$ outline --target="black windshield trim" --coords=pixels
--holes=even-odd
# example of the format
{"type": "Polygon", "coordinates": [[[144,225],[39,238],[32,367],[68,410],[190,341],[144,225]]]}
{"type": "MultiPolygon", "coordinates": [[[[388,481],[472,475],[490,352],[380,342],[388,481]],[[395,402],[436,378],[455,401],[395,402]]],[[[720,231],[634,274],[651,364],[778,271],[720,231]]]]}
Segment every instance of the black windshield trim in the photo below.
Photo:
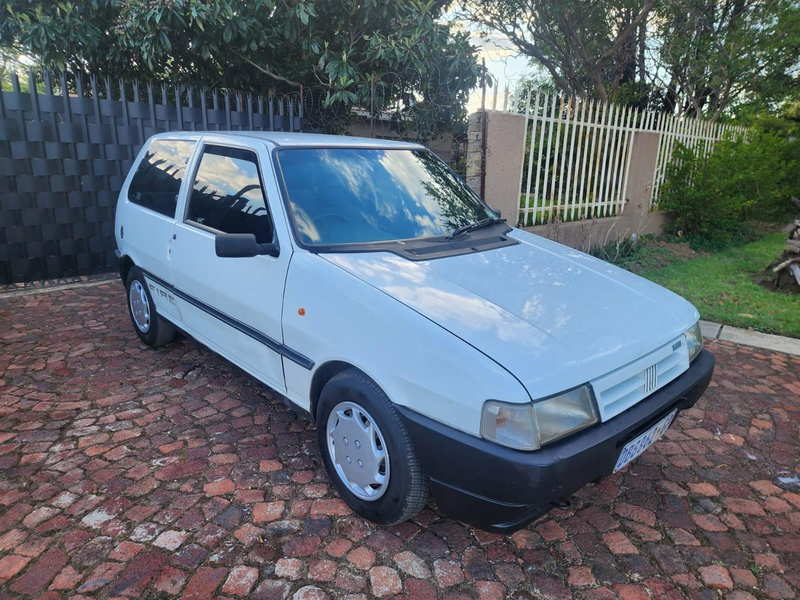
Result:
{"type": "MultiPolygon", "coordinates": [[[[315,254],[389,252],[413,261],[421,261],[473,253],[518,244],[518,241],[506,235],[514,229],[502,222],[474,232],[463,239],[449,239],[445,236],[396,240],[321,245],[304,243],[300,236],[289,201],[289,197],[280,163],[279,153],[299,149],[346,149],[422,151],[432,154],[453,174],[460,179],[450,166],[426,148],[412,148],[387,145],[376,146],[370,145],[329,145],[307,144],[305,145],[277,146],[272,149],[272,160],[281,197],[290,226],[291,234],[297,246],[315,254]],[[502,225],[502,230],[496,226],[502,225]]],[[[465,184],[467,188],[481,204],[491,211],[489,206],[465,184]]]]}
{"type": "Polygon", "coordinates": [[[444,236],[375,242],[323,245],[308,245],[304,247],[309,251],[316,254],[337,253],[358,253],[387,252],[392,253],[412,261],[424,261],[485,251],[503,247],[517,245],[519,241],[506,235],[511,232],[512,228],[503,223],[497,223],[500,227],[488,227],[462,239],[449,239],[444,236]]]}

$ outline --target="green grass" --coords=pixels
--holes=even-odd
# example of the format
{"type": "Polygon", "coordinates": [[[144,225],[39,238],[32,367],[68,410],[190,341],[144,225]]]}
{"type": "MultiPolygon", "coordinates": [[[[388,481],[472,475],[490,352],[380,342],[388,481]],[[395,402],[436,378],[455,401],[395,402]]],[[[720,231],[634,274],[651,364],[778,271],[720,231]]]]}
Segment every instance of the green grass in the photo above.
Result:
{"type": "Polygon", "coordinates": [[[596,248],[591,251],[592,255],[638,274],[650,270],[659,269],[696,258],[702,254],[695,251],[686,243],[676,243],[650,235],[645,235],[634,245],[624,242],[620,244],[613,242],[603,247],[596,248]]]}
{"type": "Polygon", "coordinates": [[[697,307],[702,319],[764,332],[800,338],[800,300],[798,296],[768,290],[754,282],[754,278],[781,255],[785,244],[786,234],[782,233],[767,234],[757,241],[746,245],[732,248],[716,254],[703,256],[661,268],[646,268],[640,271],[641,275],[683,296],[697,307]]]}

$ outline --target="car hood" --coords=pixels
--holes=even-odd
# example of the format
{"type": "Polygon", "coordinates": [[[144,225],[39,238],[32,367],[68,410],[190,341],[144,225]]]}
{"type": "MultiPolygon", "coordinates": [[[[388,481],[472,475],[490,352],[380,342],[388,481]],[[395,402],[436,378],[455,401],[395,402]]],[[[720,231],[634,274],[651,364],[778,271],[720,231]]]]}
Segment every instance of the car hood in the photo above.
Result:
{"type": "Polygon", "coordinates": [[[651,282],[578,251],[517,229],[508,234],[520,243],[493,250],[426,261],[412,261],[387,252],[321,254],[327,260],[392,297],[456,335],[503,366],[524,385],[533,399],[555,394],[602,376],[669,342],[691,327],[699,316],[693,306],[679,296],[651,282]]]}

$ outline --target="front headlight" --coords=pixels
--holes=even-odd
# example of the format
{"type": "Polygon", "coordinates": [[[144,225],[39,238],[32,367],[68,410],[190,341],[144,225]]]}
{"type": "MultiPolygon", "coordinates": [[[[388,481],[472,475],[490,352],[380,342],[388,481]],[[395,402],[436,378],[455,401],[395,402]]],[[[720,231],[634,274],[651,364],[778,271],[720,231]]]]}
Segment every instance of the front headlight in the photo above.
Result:
{"type": "Polygon", "coordinates": [[[515,404],[490,400],[484,404],[481,422],[481,436],[487,439],[502,445],[522,450],[534,450],[539,448],[539,436],[531,403],[515,404]]]}
{"type": "Polygon", "coordinates": [[[588,384],[551,398],[533,403],[533,407],[540,436],[540,444],[551,442],[596,423],[598,418],[591,392],[588,384]]]}
{"type": "Polygon", "coordinates": [[[688,348],[690,362],[695,359],[703,348],[703,339],[700,327],[699,320],[694,326],[685,332],[685,335],[688,348]]]}
{"type": "Polygon", "coordinates": [[[481,436],[502,445],[522,450],[534,450],[547,443],[554,441],[593,424],[598,421],[597,413],[589,386],[585,385],[559,395],[529,404],[513,404],[491,400],[485,403],[481,423],[481,436]]]}

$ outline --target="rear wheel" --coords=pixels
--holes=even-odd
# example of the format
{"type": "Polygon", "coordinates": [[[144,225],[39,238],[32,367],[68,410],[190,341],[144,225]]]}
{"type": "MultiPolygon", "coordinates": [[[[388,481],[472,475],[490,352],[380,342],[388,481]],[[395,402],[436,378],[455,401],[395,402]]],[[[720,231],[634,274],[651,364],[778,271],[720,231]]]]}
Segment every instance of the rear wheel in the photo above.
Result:
{"type": "Polygon", "coordinates": [[[141,270],[134,266],[129,271],[126,284],[129,314],[136,333],[143,342],[152,347],[162,346],[173,340],[175,336],[175,327],[169,322],[161,318],[155,310],[155,305],[141,270]]]}
{"type": "Polygon", "coordinates": [[[351,369],[334,376],[323,389],[317,409],[317,428],[318,440],[325,465],[340,495],[356,513],[371,521],[385,525],[396,524],[414,517],[428,502],[429,494],[426,480],[404,427],[388,397],[371,379],[356,369],[351,369]]]}

